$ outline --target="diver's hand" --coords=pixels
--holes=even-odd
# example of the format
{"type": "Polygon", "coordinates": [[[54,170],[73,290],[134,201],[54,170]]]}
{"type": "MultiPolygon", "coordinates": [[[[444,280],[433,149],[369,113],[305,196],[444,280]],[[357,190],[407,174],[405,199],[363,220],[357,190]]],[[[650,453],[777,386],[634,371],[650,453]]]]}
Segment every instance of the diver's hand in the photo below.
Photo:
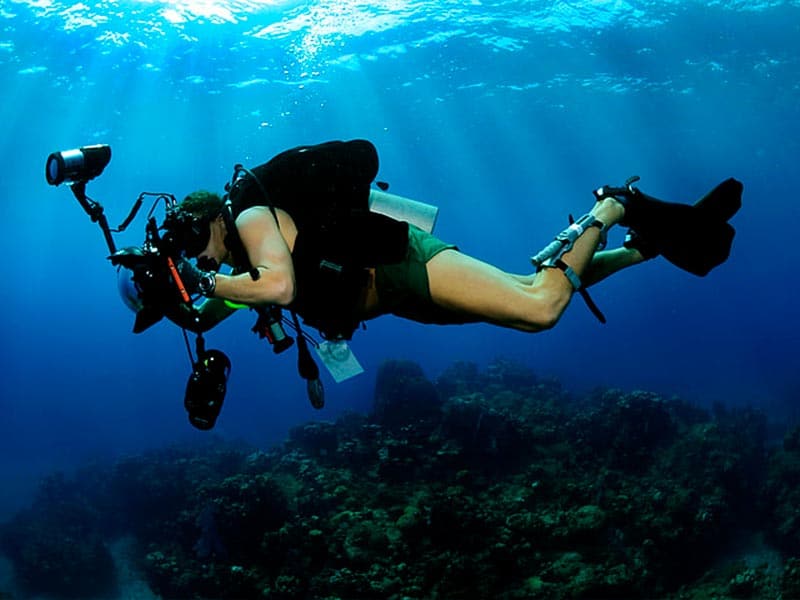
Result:
{"type": "Polygon", "coordinates": [[[206,296],[211,296],[214,292],[216,280],[214,273],[201,270],[186,258],[181,258],[176,262],[176,267],[186,290],[191,296],[200,293],[206,296]]]}
{"type": "Polygon", "coordinates": [[[607,197],[596,203],[590,213],[603,223],[607,228],[620,222],[623,218],[625,214],[625,208],[623,204],[613,197],[607,197]]]}

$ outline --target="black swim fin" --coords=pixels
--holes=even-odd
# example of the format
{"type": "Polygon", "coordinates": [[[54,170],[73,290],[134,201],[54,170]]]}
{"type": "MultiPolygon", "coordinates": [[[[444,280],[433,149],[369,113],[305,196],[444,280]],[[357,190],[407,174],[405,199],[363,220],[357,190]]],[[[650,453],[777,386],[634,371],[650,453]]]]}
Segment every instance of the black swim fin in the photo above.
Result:
{"type": "Polygon", "coordinates": [[[630,228],[641,240],[643,244],[681,269],[699,276],[704,276],[728,259],[735,233],[734,229],[727,221],[741,208],[742,183],[732,178],[722,182],[693,205],[689,205],[663,201],[647,195],[629,184],[636,180],[631,179],[625,188],[604,187],[594,192],[598,199],[612,195],[625,205],[626,213],[621,224],[630,228]]]}

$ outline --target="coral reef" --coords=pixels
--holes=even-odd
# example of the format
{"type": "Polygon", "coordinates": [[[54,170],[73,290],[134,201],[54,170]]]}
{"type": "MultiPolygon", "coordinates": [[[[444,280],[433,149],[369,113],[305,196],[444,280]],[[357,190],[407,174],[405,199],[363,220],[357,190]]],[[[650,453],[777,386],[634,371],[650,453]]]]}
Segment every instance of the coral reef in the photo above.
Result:
{"type": "Polygon", "coordinates": [[[283,446],[266,451],[216,440],[202,447],[168,449],[82,470],[73,478],[51,477],[42,486],[34,505],[0,528],[0,550],[12,562],[21,593],[73,597],[113,597],[117,578],[108,546],[121,536],[134,540],[131,553],[152,591],[165,598],[376,599],[668,598],[672,599],[800,597],[800,430],[788,431],[782,446],[768,444],[766,417],[751,409],[708,411],[649,393],[599,390],[582,399],[571,398],[555,381],[541,379],[519,365],[499,360],[484,372],[469,364],[454,364],[434,384],[415,363],[388,362],[378,375],[373,412],[368,415],[346,414],[333,423],[310,423],[294,428],[283,446]]]}

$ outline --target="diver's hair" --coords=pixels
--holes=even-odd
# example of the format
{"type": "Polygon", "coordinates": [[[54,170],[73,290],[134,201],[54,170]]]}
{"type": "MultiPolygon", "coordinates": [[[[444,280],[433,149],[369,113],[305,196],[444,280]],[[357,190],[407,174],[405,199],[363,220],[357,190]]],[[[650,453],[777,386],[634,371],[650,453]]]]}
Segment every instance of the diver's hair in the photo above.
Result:
{"type": "Polygon", "coordinates": [[[223,207],[223,199],[216,193],[204,190],[198,190],[187,195],[180,205],[181,210],[190,213],[193,217],[202,221],[211,221],[219,215],[223,207]]]}

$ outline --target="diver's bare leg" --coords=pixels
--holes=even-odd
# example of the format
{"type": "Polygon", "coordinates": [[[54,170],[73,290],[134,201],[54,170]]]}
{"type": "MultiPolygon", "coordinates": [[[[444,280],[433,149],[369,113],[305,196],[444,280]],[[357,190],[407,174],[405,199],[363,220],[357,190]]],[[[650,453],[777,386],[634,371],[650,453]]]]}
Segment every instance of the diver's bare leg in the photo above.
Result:
{"type": "Polygon", "coordinates": [[[615,273],[621,270],[645,261],[644,258],[638,250],[621,247],[615,249],[597,252],[581,278],[585,288],[593,285],[615,273]]]}
{"type": "MultiPolygon", "coordinates": [[[[559,269],[545,269],[529,278],[524,278],[504,272],[493,266],[454,250],[444,250],[426,263],[432,300],[438,305],[453,312],[495,324],[525,331],[539,331],[548,329],[556,323],[568,304],[573,292],[572,284],[559,269]]],[[[562,259],[579,274],[587,269],[598,244],[600,232],[595,228],[590,228],[575,242],[574,246],[562,259]]]]}

